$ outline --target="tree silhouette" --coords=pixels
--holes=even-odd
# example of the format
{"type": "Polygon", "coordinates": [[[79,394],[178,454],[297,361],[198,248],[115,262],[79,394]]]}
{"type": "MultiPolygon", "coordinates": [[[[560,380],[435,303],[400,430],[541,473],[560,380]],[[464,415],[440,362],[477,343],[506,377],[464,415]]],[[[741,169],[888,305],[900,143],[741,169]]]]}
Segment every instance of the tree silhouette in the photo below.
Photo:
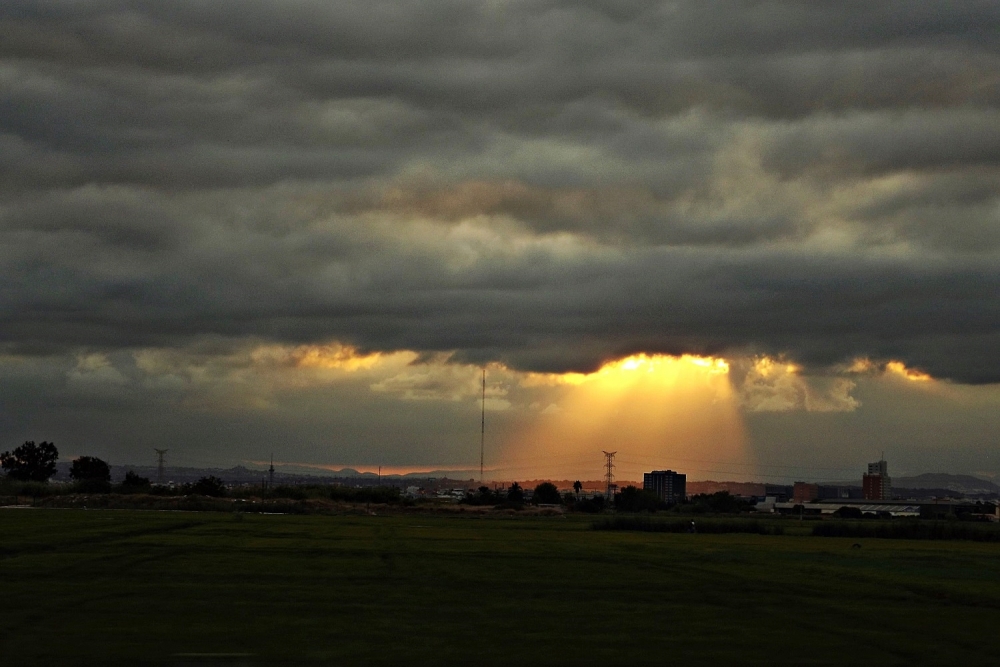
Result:
{"type": "Polygon", "coordinates": [[[524,499],[524,493],[522,487],[517,482],[513,482],[509,488],[507,494],[507,500],[516,503],[522,503],[524,499]]]}
{"type": "Polygon", "coordinates": [[[627,512],[654,511],[661,506],[666,507],[666,506],[655,493],[630,485],[623,488],[619,493],[615,495],[615,507],[619,510],[627,512]]]}
{"type": "Polygon", "coordinates": [[[582,482],[578,480],[573,483],[573,488],[576,494],[577,498],[579,498],[579,495],[583,487],[582,482]]]}
{"type": "Polygon", "coordinates": [[[533,504],[559,504],[561,500],[557,487],[550,482],[542,482],[535,487],[532,499],[533,504]]]}
{"type": "Polygon", "coordinates": [[[127,487],[135,489],[148,489],[151,487],[151,483],[150,479],[143,477],[132,471],[128,471],[122,484],[123,487],[127,487]]]}
{"type": "Polygon", "coordinates": [[[151,481],[147,478],[143,477],[132,471],[128,471],[122,483],[116,487],[117,492],[125,494],[148,493],[152,491],[151,481]]]}
{"type": "Polygon", "coordinates": [[[99,458],[88,456],[81,456],[73,461],[70,471],[70,477],[79,481],[97,481],[110,482],[110,469],[107,463],[99,458]]]}
{"type": "Polygon", "coordinates": [[[0,467],[7,471],[7,476],[15,480],[44,482],[56,472],[56,461],[58,457],[58,450],[52,442],[43,442],[38,445],[33,441],[28,441],[11,452],[0,453],[0,467]]]}
{"type": "Polygon", "coordinates": [[[226,489],[224,483],[220,478],[213,476],[208,476],[200,479],[188,488],[189,493],[215,497],[221,497],[226,495],[226,489]]]}

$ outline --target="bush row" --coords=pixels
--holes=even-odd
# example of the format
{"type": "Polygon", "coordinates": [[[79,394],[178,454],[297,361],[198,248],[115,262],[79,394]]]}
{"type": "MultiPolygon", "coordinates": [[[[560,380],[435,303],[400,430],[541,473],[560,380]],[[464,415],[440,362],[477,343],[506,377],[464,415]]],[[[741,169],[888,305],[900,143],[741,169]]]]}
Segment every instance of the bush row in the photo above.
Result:
{"type": "Polygon", "coordinates": [[[966,540],[988,542],[1000,542],[1000,529],[991,525],[960,522],[896,521],[890,522],[857,522],[825,521],[814,526],[811,534],[815,536],[834,537],[934,540],[966,540]]]}
{"type": "Polygon", "coordinates": [[[764,521],[732,519],[734,520],[717,519],[696,522],[688,520],[659,520],[641,516],[612,516],[595,521],[592,525],[593,530],[615,530],[674,533],[745,533],[767,535],[784,535],[783,527],[773,522],[764,521]]]}

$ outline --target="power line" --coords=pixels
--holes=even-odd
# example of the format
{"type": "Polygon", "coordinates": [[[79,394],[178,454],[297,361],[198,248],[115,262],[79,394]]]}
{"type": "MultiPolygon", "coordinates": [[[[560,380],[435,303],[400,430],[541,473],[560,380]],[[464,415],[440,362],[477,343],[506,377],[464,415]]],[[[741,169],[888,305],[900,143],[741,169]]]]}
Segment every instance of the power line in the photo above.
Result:
{"type": "MultiPolygon", "coordinates": [[[[811,470],[824,470],[844,472],[848,471],[852,472],[857,471],[855,467],[802,466],[775,464],[771,464],[756,462],[745,463],[734,461],[717,461],[694,459],[689,459],[667,455],[649,456],[635,455],[634,458],[645,459],[648,461],[657,461],[667,457],[673,460],[695,463],[747,466],[770,468],[811,470]]],[[[642,461],[629,461],[627,462],[641,465],[642,461]]]]}
{"type": "MultiPolygon", "coordinates": [[[[629,458],[620,460],[624,463],[636,465],[643,465],[649,462],[658,462],[668,457],[671,461],[678,461],[689,463],[756,468],[798,470],[816,470],[851,473],[856,472],[856,467],[803,466],[734,461],[694,459],[666,455],[648,456],[630,454],[629,458]]],[[[502,457],[502,463],[527,465],[548,462],[585,463],[588,459],[584,456],[573,458],[556,455],[551,456],[522,456],[515,458],[502,457]]]]}

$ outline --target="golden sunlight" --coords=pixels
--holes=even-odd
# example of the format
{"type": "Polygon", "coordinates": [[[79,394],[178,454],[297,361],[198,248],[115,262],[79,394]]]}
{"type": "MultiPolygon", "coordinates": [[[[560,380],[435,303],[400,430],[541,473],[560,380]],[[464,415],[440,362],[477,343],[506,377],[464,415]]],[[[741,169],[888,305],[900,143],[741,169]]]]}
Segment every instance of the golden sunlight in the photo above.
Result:
{"type": "Polygon", "coordinates": [[[521,382],[524,387],[553,387],[551,401],[541,406],[537,419],[508,443],[503,459],[515,477],[519,465],[542,474],[548,469],[582,475],[599,476],[603,450],[618,450],[618,478],[625,480],[641,480],[641,472],[655,468],[692,469],[691,461],[706,459],[749,462],[742,418],[729,378],[729,364],[723,359],[690,355],[677,356],[638,354],[609,362],[591,374],[544,375],[532,373],[521,382]]]}
{"type": "Polygon", "coordinates": [[[901,361],[891,360],[883,364],[874,362],[870,358],[856,358],[850,365],[840,367],[841,371],[850,374],[866,374],[881,373],[902,378],[914,382],[929,382],[935,379],[931,375],[915,369],[909,368],[901,361]]]}
{"type": "Polygon", "coordinates": [[[913,369],[907,368],[902,362],[896,361],[889,361],[885,367],[887,373],[891,373],[902,377],[910,381],[917,382],[929,382],[934,378],[926,373],[913,369]]]}
{"type": "Polygon", "coordinates": [[[298,347],[293,351],[292,356],[297,367],[316,368],[336,368],[351,371],[370,368],[378,363],[387,355],[377,352],[366,355],[359,354],[354,347],[339,345],[304,345],[298,347]]]}

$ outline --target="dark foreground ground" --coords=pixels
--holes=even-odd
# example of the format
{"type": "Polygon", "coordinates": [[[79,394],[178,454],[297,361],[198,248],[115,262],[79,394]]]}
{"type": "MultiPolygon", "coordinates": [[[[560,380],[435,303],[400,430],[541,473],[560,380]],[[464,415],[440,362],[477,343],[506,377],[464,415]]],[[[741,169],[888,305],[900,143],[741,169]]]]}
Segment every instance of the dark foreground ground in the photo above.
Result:
{"type": "Polygon", "coordinates": [[[992,665],[1000,663],[1000,544],[748,535],[666,534],[592,530],[584,517],[290,516],[163,512],[0,509],[0,664],[301,665],[584,665],[642,663],[700,665],[911,665],[934,664],[992,665]]]}

